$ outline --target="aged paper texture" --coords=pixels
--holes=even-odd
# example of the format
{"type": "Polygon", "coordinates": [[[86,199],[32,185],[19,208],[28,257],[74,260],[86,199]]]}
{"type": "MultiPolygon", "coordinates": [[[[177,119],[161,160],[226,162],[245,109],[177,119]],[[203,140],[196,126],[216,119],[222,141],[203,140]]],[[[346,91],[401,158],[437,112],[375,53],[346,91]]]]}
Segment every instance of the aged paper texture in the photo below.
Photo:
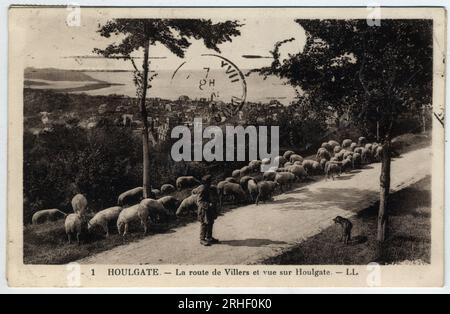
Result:
{"type": "Polygon", "coordinates": [[[444,145],[446,14],[443,8],[136,8],[13,6],[9,9],[8,178],[7,276],[9,285],[16,287],[438,287],[444,284],[444,145]]]}

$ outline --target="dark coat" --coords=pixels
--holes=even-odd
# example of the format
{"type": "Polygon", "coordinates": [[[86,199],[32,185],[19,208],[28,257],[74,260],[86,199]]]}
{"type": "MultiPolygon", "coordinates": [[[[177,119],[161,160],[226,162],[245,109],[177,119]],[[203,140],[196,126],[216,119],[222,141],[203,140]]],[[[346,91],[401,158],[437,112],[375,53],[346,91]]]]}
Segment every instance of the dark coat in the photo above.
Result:
{"type": "Polygon", "coordinates": [[[193,193],[197,195],[198,220],[202,223],[206,224],[213,223],[217,216],[217,208],[214,204],[210,203],[210,187],[208,184],[204,184],[194,189],[193,193]]]}

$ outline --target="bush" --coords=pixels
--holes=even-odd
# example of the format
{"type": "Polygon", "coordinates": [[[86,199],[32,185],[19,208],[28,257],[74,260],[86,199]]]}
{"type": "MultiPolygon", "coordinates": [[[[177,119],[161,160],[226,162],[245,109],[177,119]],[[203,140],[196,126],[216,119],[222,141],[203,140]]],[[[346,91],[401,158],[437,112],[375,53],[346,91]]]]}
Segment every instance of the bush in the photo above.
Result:
{"type": "Polygon", "coordinates": [[[96,128],[89,130],[59,125],[55,125],[51,131],[35,135],[25,131],[24,141],[24,222],[29,222],[32,214],[37,210],[45,208],[58,208],[68,212],[72,211],[70,203],[72,197],[77,193],[84,193],[89,201],[90,208],[97,209],[116,204],[117,195],[126,190],[138,186],[142,175],[134,170],[136,168],[141,169],[141,144],[128,129],[117,127],[112,124],[104,124],[96,128]]]}

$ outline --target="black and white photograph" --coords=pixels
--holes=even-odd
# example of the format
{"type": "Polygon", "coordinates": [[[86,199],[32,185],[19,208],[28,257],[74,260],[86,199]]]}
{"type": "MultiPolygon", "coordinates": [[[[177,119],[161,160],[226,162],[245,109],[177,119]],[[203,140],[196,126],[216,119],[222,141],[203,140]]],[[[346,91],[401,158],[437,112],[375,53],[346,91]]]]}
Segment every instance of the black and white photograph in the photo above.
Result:
{"type": "MultiPolygon", "coordinates": [[[[253,285],[303,285],[370,286],[370,270],[399,269],[398,276],[383,276],[373,279],[373,286],[443,285],[444,84],[446,47],[444,37],[446,21],[444,9],[392,9],[376,7],[357,9],[229,9],[96,8],[71,5],[59,7],[10,7],[9,37],[16,35],[19,42],[10,41],[10,83],[15,83],[9,105],[9,176],[8,237],[11,247],[8,256],[12,282],[34,285],[52,285],[52,266],[62,275],[69,265],[83,269],[80,286],[96,284],[94,276],[113,277],[117,285],[132,285],[138,274],[151,270],[168,281],[185,280],[181,285],[189,285],[189,276],[201,277],[205,285],[239,285],[239,277],[253,285]],[[29,267],[30,278],[19,271],[20,267],[29,267]]],[[[155,285],[144,273],[138,285],[155,285]]]]}

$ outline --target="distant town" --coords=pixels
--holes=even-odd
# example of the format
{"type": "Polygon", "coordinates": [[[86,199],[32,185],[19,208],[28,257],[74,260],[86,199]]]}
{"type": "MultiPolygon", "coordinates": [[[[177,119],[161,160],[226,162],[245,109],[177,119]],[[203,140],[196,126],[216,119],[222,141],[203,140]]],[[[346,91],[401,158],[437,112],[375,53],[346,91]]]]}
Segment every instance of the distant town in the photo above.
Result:
{"type": "MultiPolygon", "coordinates": [[[[178,125],[192,126],[195,117],[201,117],[205,127],[209,125],[225,125],[229,124],[238,125],[272,125],[278,121],[278,116],[283,113],[288,107],[275,100],[265,103],[256,103],[246,102],[237,115],[230,116],[226,114],[227,108],[231,105],[223,102],[205,99],[190,99],[187,95],[183,95],[174,101],[158,98],[150,98],[147,102],[147,108],[149,112],[148,122],[153,131],[150,138],[153,144],[166,141],[170,136],[171,129],[178,125]]],[[[55,124],[76,124],[82,128],[89,129],[96,127],[99,122],[106,118],[119,126],[131,128],[136,134],[140,134],[143,124],[138,111],[137,99],[132,97],[116,95],[108,96],[86,96],[93,99],[106,98],[111,101],[102,103],[95,107],[89,106],[83,111],[74,108],[60,109],[49,111],[45,110],[36,112],[32,115],[25,115],[26,123],[33,121],[28,128],[34,135],[50,131],[55,124]]],[[[41,94],[50,93],[55,95],[71,97],[87,97],[82,95],[59,93],[47,90],[36,90],[25,88],[25,94],[41,94]]]]}

